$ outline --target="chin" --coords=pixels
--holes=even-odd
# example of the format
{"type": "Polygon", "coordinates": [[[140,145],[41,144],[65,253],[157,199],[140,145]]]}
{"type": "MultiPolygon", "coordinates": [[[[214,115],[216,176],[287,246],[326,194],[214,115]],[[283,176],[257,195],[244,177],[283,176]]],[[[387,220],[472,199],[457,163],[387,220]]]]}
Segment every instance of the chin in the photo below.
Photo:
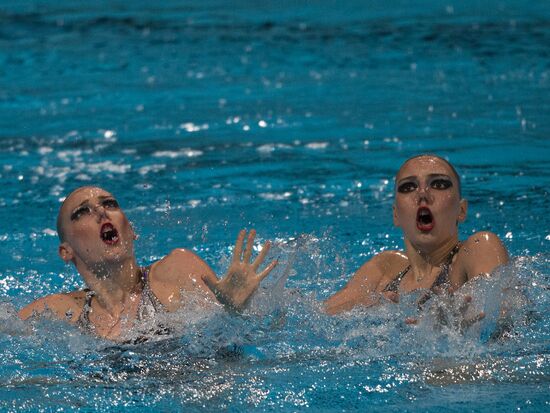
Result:
{"type": "Polygon", "coordinates": [[[451,233],[453,232],[442,234],[441,233],[437,234],[432,231],[427,233],[417,233],[407,239],[416,247],[420,249],[425,251],[429,251],[434,250],[449,242],[454,238],[459,236],[457,233],[451,233]]]}
{"type": "Polygon", "coordinates": [[[411,236],[406,237],[412,245],[422,250],[431,250],[441,245],[444,241],[442,238],[438,237],[432,232],[426,232],[418,233],[417,229],[416,233],[411,236]]]}
{"type": "Polygon", "coordinates": [[[103,259],[108,262],[115,261],[123,261],[133,257],[133,250],[125,248],[121,246],[118,248],[109,248],[105,250],[103,255],[103,259]]]}

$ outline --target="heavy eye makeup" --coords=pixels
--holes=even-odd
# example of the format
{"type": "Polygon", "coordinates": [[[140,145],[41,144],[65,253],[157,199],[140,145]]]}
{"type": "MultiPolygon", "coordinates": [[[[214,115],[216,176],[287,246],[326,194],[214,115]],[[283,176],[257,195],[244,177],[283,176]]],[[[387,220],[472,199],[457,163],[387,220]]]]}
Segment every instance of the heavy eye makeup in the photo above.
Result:
{"type": "Polygon", "coordinates": [[[430,186],[435,189],[441,190],[445,190],[453,186],[452,181],[448,178],[440,177],[442,178],[437,178],[431,181],[430,186]]]}
{"type": "Polygon", "coordinates": [[[77,220],[82,216],[86,214],[89,214],[91,211],[90,207],[86,205],[81,205],[83,206],[80,206],[71,213],[70,219],[73,221],[77,220]]]}
{"type": "MultiPolygon", "coordinates": [[[[72,221],[75,221],[82,217],[83,215],[91,213],[92,209],[89,205],[84,204],[80,206],[72,212],[70,217],[72,221]]],[[[117,201],[113,198],[108,198],[101,201],[101,205],[106,209],[112,209],[110,210],[118,209],[119,205],[117,201]]]]}
{"type": "Polygon", "coordinates": [[[108,198],[102,201],[102,206],[105,208],[114,209],[118,209],[119,207],[119,205],[117,201],[113,198],[108,198]]]}
{"type": "Polygon", "coordinates": [[[405,181],[407,182],[400,183],[398,186],[397,191],[400,193],[408,193],[413,191],[417,189],[418,186],[416,182],[412,181],[405,181]]]}

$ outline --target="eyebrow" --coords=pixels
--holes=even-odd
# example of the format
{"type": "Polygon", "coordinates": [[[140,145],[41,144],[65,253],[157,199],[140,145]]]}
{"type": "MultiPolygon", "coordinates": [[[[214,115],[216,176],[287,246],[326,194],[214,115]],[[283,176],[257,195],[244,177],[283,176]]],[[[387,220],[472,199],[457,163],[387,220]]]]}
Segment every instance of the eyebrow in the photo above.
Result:
{"type": "MultiPolygon", "coordinates": [[[[441,177],[446,178],[452,181],[451,176],[441,173],[433,173],[435,174],[430,174],[429,173],[428,178],[434,179],[432,178],[441,177]]],[[[408,181],[417,179],[417,176],[415,175],[411,176],[409,176],[402,178],[397,181],[398,184],[404,181],[408,181]]]]}

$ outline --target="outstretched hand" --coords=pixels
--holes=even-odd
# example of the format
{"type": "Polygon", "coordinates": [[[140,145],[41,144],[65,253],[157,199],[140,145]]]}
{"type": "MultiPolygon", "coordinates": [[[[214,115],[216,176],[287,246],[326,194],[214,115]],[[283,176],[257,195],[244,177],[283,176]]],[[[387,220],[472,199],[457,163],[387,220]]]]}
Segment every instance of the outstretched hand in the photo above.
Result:
{"type": "Polygon", "coordinates": [[[461,332],[465,331],[475,324],[480,321],[485,317],[485,313],[482,311],[469,317],[466,316],[467,313],[472,301],[472,296],[465,296],[458,310],[460,316],[459,321],[457,326],[461,332]]]}
{"type": "MultiPolygon", "coordinates": [[[[468,316],[469,309],[472,304],[472,297],[468,295],[462,298],[462,302],[452,312],[452,317],[450,318],[448,313],[441,308],[438,308],[438,313],[437,317],[440,325],[451,326],[455,329],[463,333],[471,327],[480,321],[485,318],[485,313],[482,311],[471,316],[468,316]]],[[[454,293],[456,289],[452,287],[444,289],[440,288],[433,290],[437,295],[447,294],[454,303],[454,293]]],[[[412,317],[406,317],[405,324],[414,325],[418,324],[418,318],[412,317]]]]}
{"type": "Polygon", "coordinates": [[[264,244],[262,250],[253,262],[251,262],[252,253],[252,249],[256,232],[255,230],[251,230],[247,237],[246,246],[243,254],[244,239],[246,235],[246,230],[241,230],[238,235],[231,263],[224,277],[218,279],[214,276],[203,276],[202,278],[205,283],[215,295],[219,302],[234,310],[242,309],[257,289],[262,280],[270,273],[277,264],[276,260],[273,261],[262,271],[258,273],[258,269],[262,264],[270,248],[270,242],[268,241],[264,244]]]}

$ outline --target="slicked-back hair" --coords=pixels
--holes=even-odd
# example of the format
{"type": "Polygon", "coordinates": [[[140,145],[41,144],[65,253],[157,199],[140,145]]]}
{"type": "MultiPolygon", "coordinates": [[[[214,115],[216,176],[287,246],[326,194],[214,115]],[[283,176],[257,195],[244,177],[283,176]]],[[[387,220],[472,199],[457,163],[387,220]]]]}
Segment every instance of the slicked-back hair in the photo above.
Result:
{"type": "MultiPolygon", "coordinates": [[[[448,165],[457,181],[459,197],[462,198],[461,185],[461,181],[460,176],[455,168],[449,161],[445,159],[440,156],[433,154],[428,153],[416,155],[407,159],[407,160],[402,163],[396,175],[397,176],[405,164],[412,160],[419,158],[425,157],[429,157],[437,159],[448,165]]],[[[395,185],[397,185],[397,181],[396,179],[395,185]]]]}
{"type": "Polygon", "coordinates": [[[100,188],[92,185],[85,185],[87,186],[83,186],[76,188],[70,192],[62,202],[58,212],[56,223],[56,227],[59,239],[61,243],[65,242],[65,233],[64,228],[62,222],[62,211],[64,206],[66,202],[73,194],[74,193],[82,189],[87,188],[100,188]]]}

